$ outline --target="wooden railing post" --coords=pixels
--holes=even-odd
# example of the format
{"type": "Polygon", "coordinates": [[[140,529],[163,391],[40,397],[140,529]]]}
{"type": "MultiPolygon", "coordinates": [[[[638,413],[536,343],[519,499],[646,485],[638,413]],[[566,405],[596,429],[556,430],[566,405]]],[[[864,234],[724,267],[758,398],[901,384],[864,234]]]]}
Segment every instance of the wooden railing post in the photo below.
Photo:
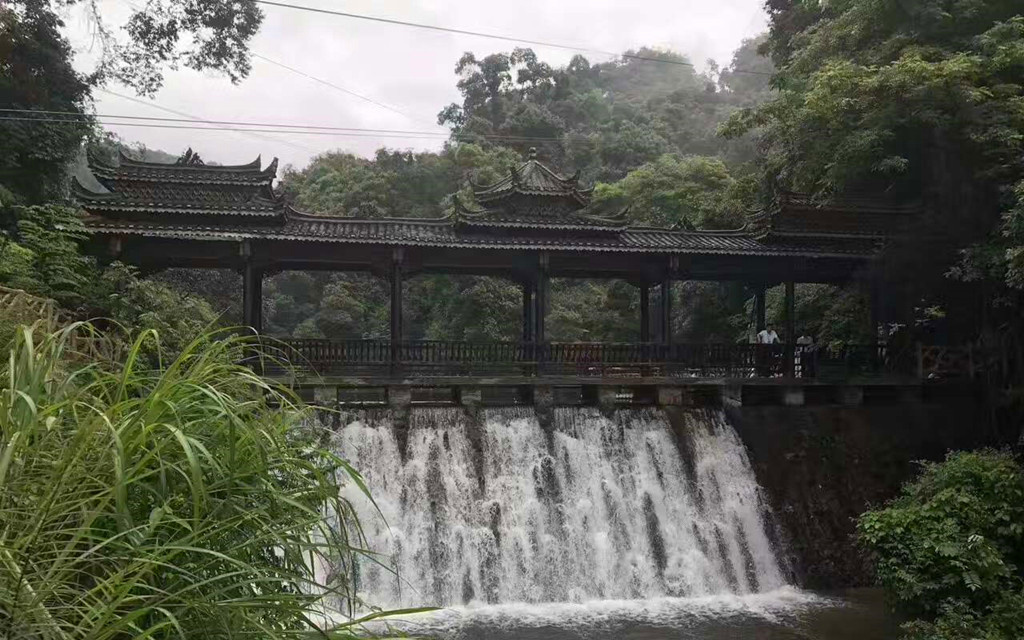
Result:
{"type": "Polygon", "coordinates": [[[400,349],[403,336],[403,325],[402,288],[403,290],[402,272],[404,253],[401,248],[395,248],[393,252],[389,276],[390,294],[390,359],[392,373],[397,373],[400,368],[400,349]]]}
{"type": "Polygon", "coordinates": [[[786,321],[785,334],[784,375],[789,378],[795,377],[795,352],[796,330],[795,307],[795,283],[791,280],[785,282],[785,301],[786,321]]]}

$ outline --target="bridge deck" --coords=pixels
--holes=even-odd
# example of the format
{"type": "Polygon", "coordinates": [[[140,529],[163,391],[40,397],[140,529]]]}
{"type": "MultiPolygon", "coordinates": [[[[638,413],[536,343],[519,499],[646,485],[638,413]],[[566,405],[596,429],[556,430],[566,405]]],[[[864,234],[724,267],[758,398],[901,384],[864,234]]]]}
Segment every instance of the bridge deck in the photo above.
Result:
{"type": "Polygon", "coordinates": [[[593,379],[737,380],[766,379],[842,380],[853,378],[874,378],[897,374],[912,374],[917,357],[898,357],[883,345],[850,345],[822,348],[800,345],[608,343],[549,343],[541,344],[506,342],[483,343],[432,341],[391,342],[384,340],[339,341],[290,339],[278,341],[266,339],[264,352],[270,356],[263,366],[267,375],[309,375],[334,378],[373,379],[496,377],[515,379],[556,378],[593,379]]]}

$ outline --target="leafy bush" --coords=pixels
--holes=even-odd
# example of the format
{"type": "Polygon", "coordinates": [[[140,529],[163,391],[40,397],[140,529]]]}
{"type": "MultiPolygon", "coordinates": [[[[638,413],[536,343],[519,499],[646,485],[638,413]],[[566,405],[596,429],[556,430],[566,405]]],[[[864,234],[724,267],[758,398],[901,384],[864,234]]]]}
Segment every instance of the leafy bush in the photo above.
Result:
{"type": "MultiPolygon", "coordinates": [[[[362,545],[345,534],[359,529],[354,513],[339,494],[339,482],[363,483],[356,471],[318,444],[322,435],[303,424],[303,411],[288,392],[271,385],[237,362],[248,345],[242,338],[207,335],[186,346],[175,360],[159,371],[139,366],[139,345],[156,337],[151,331],[139,335],[122,361],[92,362],[75,354],[75,334],[87,328],[74,326],[36,342],[29,328],[20,332],[2,366],[0,397],[0,638],[83,639],[238,637],[285,638],[308,633],[311,623],[322,622],[325,600],[354,602],[353,576],[334,570],[331,584],[321,584],[315,567],[329,557],[349,568],[362,545]]],[[[343,627],[324,637],[350,637],[343,627]]]]}
{"type": "Polygon", "coordinates": [[[904,487],[902,494],[884,508],[862,514],[858,524],[859,539],[877,556],[877,573],[880,581],[901,608],[918,619],[905,626],[910,638],[947,639],[987,638],[996,639],[1024,638],[1024,472],[1010,452],[984,451],[951,453],[943,463],[926,463],[920,478],[904,487]]]}
{"type": "MultiPolygon", "coordinates": [[[[208,302],[199,297],[185,294],[160,282],[138,278],[135,269],[121,263],[114,263],[106,268],[100,277],[99,288],[105,292],[102,307],[97,311],[107,318],[138,333],[151,330],[160,336],[160,346],[167,353],[176,354],[217,322],[217,315],[208,302]]],[[[145,354],[152,357],[152,345],[146,345],[145,354]]]]}

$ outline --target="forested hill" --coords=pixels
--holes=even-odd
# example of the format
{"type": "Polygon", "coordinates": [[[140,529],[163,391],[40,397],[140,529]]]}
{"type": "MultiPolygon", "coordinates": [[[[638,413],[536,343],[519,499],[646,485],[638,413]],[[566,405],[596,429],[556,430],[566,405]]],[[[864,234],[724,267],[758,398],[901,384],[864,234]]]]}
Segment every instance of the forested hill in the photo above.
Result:
{"type": "MultiPolygon", "coordinates": [[[[341,214],[423,216],[438,215],[471,172],[479,182],[494,179],[510,164],[520,161],[529,147],[537,147],[541,158],[568,173],[580,169],[584,182],[601,183],[597,197],[638,196],[655,187],[660,195],[633,209],[640,218],[681,220],[687,203],[693,204],[702,190],[721,198],[737,197],[733,185],[755,153],[749,139],[727,140],[717,135],[718,126],[739,107],[757,103],[767,98],[770,63],[755,52],[759,42],[750,40],[736,52],[734,65],[720,74],[700,73],[679,54],[645,49],[629,53],[638,57],[593,65],[578,55],[565,67],[554,68],[540,60],[530,48],[479,58],[467,52],[454,68],[463,102],[443,108],[437,119],[453,128],[453,140],[439,153],[415,153],[380,149],[373,161],[340,152],[321,155],[303,170],[286,172],[283,186],[298,206],[317,212],[341,214]]],[[[708,203],[700,203],[692,222],[701,223],[708,203]]]]}
{"type": "MultiPolygon", "coordinates": [[[[698,72],[683,56],[644,48],[619,61],[593,64],[578,55],[565,67],[551,67],[528,48],[479,58],[467,52],[454,68],[463,103],[446,106],[437,118],[453,130],[452,140],[438,153],[380,149],[372,160],[341,152],[323,153],[302,170],[286,169],[281,187],[297,207],[321,214],[375,216],[439,216],[450,206],[452,194],[468,189],[468,177],[488,183],[520,161],[529,147],[537,147],[541,158],[566,174],[581,169],[583,182],[596,184],[596,201],[631,201],[633,222],[664,224],[685,223],[700,227],[737,226],[742,211],[753,204],[754,180],[747,169],[755,154],[750,139],[728,140],[716,134],[720,124],[739,108],[766,100],[771,62],[757,54],[758,41],[745,41],[728,69],[698,72]]],[[[267,284],[267,328],[278,335],[342,338],[386,336],[388,311],[383,283],[365,275],[294,273],[277,276],[267,284]]],[[[517,339],[519,331],[520,294],[513,283],[485,278],[422,276],[410,281],[406,323],[409,338],[452,339],[517,339]]],[[[555,282],[548,331],[554,340],[638,340],[637,291],[627,283],[555,282]]],[[[677,328],[683,338],[733,340],[742,337],[742,296],[735,288],[707,285],[676,285],[681,307],[677,328]]]]}

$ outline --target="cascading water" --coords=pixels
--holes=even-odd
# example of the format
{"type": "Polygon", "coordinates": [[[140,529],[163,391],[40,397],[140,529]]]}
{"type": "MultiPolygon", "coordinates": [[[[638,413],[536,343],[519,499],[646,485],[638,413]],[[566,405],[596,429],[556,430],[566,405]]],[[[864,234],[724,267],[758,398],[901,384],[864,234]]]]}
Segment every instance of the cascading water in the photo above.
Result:
{"type": "Polygon", "coordinates": [[[770,541],[763,503],[742,443],[719,410],[682,411],[673,430],[666,413],[656,409],[619,410],[607,417],[596,408],[556,408],[544,429],[532,407],[484,409],[474,413],[456,408],[412,408],[406,432],[395,428],[389,411],[360,411],[347,416],[337,435],[337,450],[362,472],[384,519],[355,488],[346,490],[358,513],[371,549],[381,552],[396,573],[367,561],[359,567],[359,588],[365,601],[383,607],[485,603],[575,602],[752,593],[775,590],[786,582],[770,541]]]}

